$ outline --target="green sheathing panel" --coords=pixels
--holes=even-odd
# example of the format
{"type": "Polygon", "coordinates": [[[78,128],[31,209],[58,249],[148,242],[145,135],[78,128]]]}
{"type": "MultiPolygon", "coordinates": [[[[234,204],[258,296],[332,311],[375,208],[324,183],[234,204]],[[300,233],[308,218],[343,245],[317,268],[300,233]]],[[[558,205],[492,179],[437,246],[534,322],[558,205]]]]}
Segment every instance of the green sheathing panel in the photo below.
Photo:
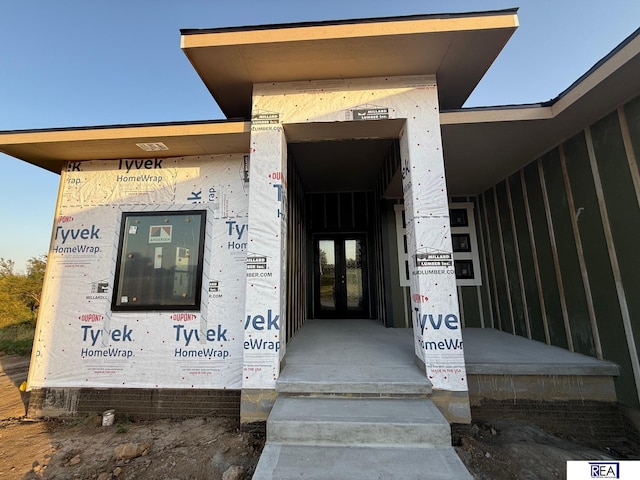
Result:
{"type": "Polygon", "coordinates": [[[385,307],[386,309],[386,322],[387,326],[396,327],[405,327],[404,291],[400,284],[398,262],[397,243],[395,217],[394,205],[392,201],[381,200],[380,211],[382,216],[381,223],[382,232],[383,262],[383,269],[384,293],[386,297],[385,307]]]}
{"type": "Polygon", "coordinates": [[[542,310],[540,306],[540,297],[535,275],[533,254],[526,214],[525,203],[523,192],[520,171],[508,178],[511,196],[514,221],[516,232],[516,236],[519,248],[522,276],[532,339],[543,342],[546,342],[545,336],[542,310]]]}
{"type": "Polygon", "coordinates": [[[618,398],[622,403],[638,406],[638,398],[636,394],[629,351],[626,347],[625,333],[612,269],[608,254],[606,241],[587,150],[584,133],[580,133],[566,142],[563,146],[569,179],[575,207],[578,213],[578,226],[583,250],[585,265],[588,275],[591,290],[594,297],[594,307],[604,359],[615,362],[621,367],[622,375],[616,379],[616,387],[618,398]]]}
{"type": "Polygon", "coordinates": [[[481,197],[472,197],[476,219],[476,228],[478,236],[478,244],[481,270],[482,272],[482,284],[480,287],[480,299],[482,311],[482,316],[485,328],[491,328],[493,324],[492,305],[491,293],[489,280],[490,276],[488,263],[485,224],[484,217],[484,208],[481,197]]]}
{"type": "Polygon", "coordinates": [[[502,181],[495,186],[498,205],[501,232],[502,232],[504,256],[506,264],[506,271],[511,301],[511,308],[513,316],[513,326],[517,335],[527,337],[526,323],[523,302],[517,256],[517,249],[514,240],[506,181],[502,181]]]}
{"type": "Polygon", "coordinates": [[[482,326],[480,319],[480,311],[478,301],[477,287],[473,286],[460,286],[461,297],[459,301],[462,307],[462,311],[464,312],[464,324],[465,328],[470,327],[474,327],[478,328],[482,326]]]}
{"type": "Polygon", "coordinates": [[[546,153],[541,159],[542,163],[557,250],[559,265],[574,351],[592,356],[596,356],[586,296],[583,284],[580,265],[571,220],[558,148],[546,153]]]}
{"type": "Polygon", "coordinates": [[[543,198],[538,170],[537,162],[533,162],[524,168],[525,183],[530,211],[538,264],[539,269],[551,344],[567,349],[568,347],[557,282],[543,198]]]}
{"type": "Polygon", "coordinates": [[[595,155],[603,190],[612,235],[629,312],[630,320],[636,346],[636,351],[640,350],[639,344],[640,336],[640,296],[638,290],[640,283],[640,210],[632,181],[617,114],[614,112],[593,125],[591,131],[595,155]]]}
{"type": "Polygon", "coordinates": [[[486,211],[488,230],[488,247],[491,253],[493,271],[495,275],[495,286],[497,293],[497,301],[494,305],[495,323],[500,330],[513,333],[512,329],[508,299],[508,293],[506,281],[504,274],[504,267],[500,245],[499,229],[500,227],[497,217],[496,208],[494,198],[493,189],[487,191],[483,194],[486,211]]]}
{"type": "Polygon", "coordinates": [[[628,127],[630,134],[634,151],[636,157],[636,161],[640,161],[640,96],[639,96],[624,106],[624,110],[628,127]]]}

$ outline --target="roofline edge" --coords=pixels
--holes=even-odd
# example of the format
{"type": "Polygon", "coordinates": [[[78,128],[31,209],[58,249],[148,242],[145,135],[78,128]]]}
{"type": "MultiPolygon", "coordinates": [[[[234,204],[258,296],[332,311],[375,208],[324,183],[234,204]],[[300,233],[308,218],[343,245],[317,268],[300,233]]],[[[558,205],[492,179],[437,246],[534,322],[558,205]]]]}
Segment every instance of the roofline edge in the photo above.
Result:
{"type": "Polygon", "coordinates": [[[325,26],[376,23],[400,21],[457,18],[504,15],[512,15],[517,14],[519,7],[512,7],[512,8],[496,10],[472,12],[447,13],[425,14],[418,14],[399,16],[356,18],[340,20],[311,21],[276,24],[264,24],[244,26],[221,27],[197,29],[180,29],[181,36],[195,35],[217,33],[243,32],[248,31],[263,30],[286,29],[325,26]]]}

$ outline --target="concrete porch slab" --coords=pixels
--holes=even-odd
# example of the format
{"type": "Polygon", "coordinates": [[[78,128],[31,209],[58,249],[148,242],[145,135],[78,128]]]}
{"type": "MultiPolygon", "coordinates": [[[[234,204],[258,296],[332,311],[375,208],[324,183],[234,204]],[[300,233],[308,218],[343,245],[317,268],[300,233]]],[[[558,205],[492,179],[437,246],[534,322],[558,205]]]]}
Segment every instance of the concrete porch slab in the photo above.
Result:
{"type": "Polygon", "coordinates": [[[467,375],[550,375],[615,376],[619,375],[619,367],[614,363],[601,360],[553,346],[493,329],[471,328],[462,329],[467,375]]]}
{"type": "Polygon", "coordinates": [[[400,366],[415,365],[413,343],[413,334],[411,329],[386,328],[375,320],[332,320],[307,320],[287,345],[286,358],[286,365],[307,366],[311,365],[360,366],[400,366]]]}
{"type": "MultiPolygon", "coordinates": [[[[285,359],[286,367],[317,366],[335,366],[345,370],[346,376],[350,367],[410,368],[424,378],[425,374],[416,365],[412,329],[386,328],[375,320],[308,320],[288,344],[285,359]]],[[[467,373],[489,375],[594,375],[619,376],[619,367],[614,363],[605,361],[490,328],[464,328],[462,332],[467,373]]]]}
{"type": "MultiPolygon", "coordinates": [[[[399,395],[425,396],[433,393],[424,370],[416,365],[412,329],[386,328],[374,320],[308,320],[287,346],[285,365],[278,381],[278,393],[283,394],[353,394],[390,396],[399,395]]],[[[473,405],[487,399],[500,400],[509,399],[550,401],[589,400],[609,402],[616,401],[614,378],[620,371],[616,364],[492,329],[467,328],[462,331],[470,399],[473,405]]],[[[432,397],[441,409],[443,404],[432,397]]]]}
{"type": "Polygon", "coordinates": [[[303,394],[351,394],[374,395],[410,395],[425,396],[431,393],[431,385],[424,372],[417,367],[413,348],[413,338],[411,330],[386,328],[374,320],[308,320],[287,346],[285,365],[278,379],[277,386],[278,393],[303,394]]]}

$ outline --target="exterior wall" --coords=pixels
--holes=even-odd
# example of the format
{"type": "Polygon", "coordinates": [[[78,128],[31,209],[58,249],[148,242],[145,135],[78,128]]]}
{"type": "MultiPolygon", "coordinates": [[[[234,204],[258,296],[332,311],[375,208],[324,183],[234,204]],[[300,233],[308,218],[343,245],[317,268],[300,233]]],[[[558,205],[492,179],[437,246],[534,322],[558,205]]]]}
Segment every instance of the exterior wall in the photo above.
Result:
{"type": "Polygon", "coordinates": [[[288,195],[287,172],[287,146],[279,115],[273,112],[261,112],[256,108],[252,117],[249,209],[247,267],[255,267],[246,275],[244,316],[246,320],[244,343],[242,390],[274,389],[280,370],[280,363],[284,356],[286,344],[279,333],[287,329],[286,307],[287,257],[287,199],[288,195]]]}
{"type": "Polygon", "coordinates": [[[640,296],[636,293],[640,280],[640,251],[637,246],[640,230],[640,178],[636,161],[640,151],[640,97],[620,107],[481,194],[477,199],[479,222],[479,241],[484,252],[483,267],[485,278],[482,287],[463,287],[460,300],[466,326],[495,328],[583,354],[615,362],[621,367],[621,376],[615,381],[619,401],[633,407],[639,407],[640,369],[638,355],[640,332],[640,296]]]}
{"type": "MultiPolygon", "coordinates": [[[[414,331],[416,354],[426,365],[427,373],[436,390],[466,392],[467,388],[456,297],[455,277],[451,269],[433,274],[433,265],[442,265],[445,260],[452,266],[452,252],[437,99],[437,88],[434,76],[423,76],[303,82],[256,84],[253,90],[252,121],[251,181],[249,245],[265,245],[265,254],[273,254],[275,265],[285,257],[272,223],[265,218],[278,207],[270,200],[263,202],[259,192],[273,191],[273,186],[266,178],[268,174],[279,173],[284,169],[283,124],[321,122],[364,121],[403,117],[406,122],[399,139],[402,164],[403,193],[407,214],[407,241],[412,256],[411,287],[413,297],[429,292],[429,304],[422,303],[411,305],[416,314],[414,331]],[[430,345],[448,345],[434,353],[430,345]]],[[[278,354],[261,355],[253,364],[245,351],[245,371],[243,377],[243,388],[274,390],[279,370],[278,354]]],[[[283,315],[283,309],[275,310],[285,294],[274,279],[270,282],[247,283],[246,316],[250,318],[257,304],[277,315],[283,315]]],[[[286,328],[287,319],[280,317],[281,328],[286,328]]],[[[245,340],[255,333],[247,330],[245,340]]],[[[282,187],[284,201],[286,196],[286,185],[282,187]]]]}
{"type": "Polygon", "coordinates": [[[394,207],[399,204],[394,201],[382,199],[381,204],[383,244],[382,257],[384,264],[383,270],[385,306],[385,325],[389,327],[408,328],[412,326],[410,299],[410,288],[401,286],[399,271],[400,267],[397,240],[398,236],[396,226],[396,213],[394,207]]]}
{"type": "MultiPolygon", "coordinates": [[[[242,381],[244,319],[236,304],[244,302],[244,282],[246,275],[246,231],[247,197],[244,154],[136,160],[90,161],[70,164],[61,176],[61,184],[29,375],[29,389],[40,388],[239,389],[242,381]],[[196,251],[188,252],[179,269],[176,249],[191,245],[186,222],[196,223],[189,214],[195,211],[205,211],[206,217],[202,248],[202,285],[198,310],[150,308],[131,311],[116,311],[111,304],[118,269],[119,243],[125,237],[145,247],[128,251],[127,257],[138,261],[145,276],[135,276],[135,287],[154,295],[163,290],[167,296],[176,296],[176,279],[194,263],[196,251]],[[170,214],[183,214],[182,224],[170,226],[169,235],[160,239],[153,237],[156,226],[145,226],[144,215],[156,212],[165,215],[157,220],[160,224],[171,225],[170,214]],[[122,228],[123,214],[133,212],[138,217],[128,229],[122,228]],[[168,282],[153,284],[155,272],[161,272],[168,282]]],[[[121,296],[129,295],[131,303],[137,301],[129,290],[123,290],[121,296]]]]}
{"type": "MultiPolygon", "coordinates": [[[[453,249],[454,268],[450,271],[456,274],[457,297],[459,302],[460,322],[463,327],[479,327],[484,326],[485,317],[490,320],[490,314],[481,310],[482,295],[486,293],[486,288],[481,288],[483,284],[483,273],[487,267],[479,253],[481,243],[477,237],[480,232],[476,226],[477,197],[453,197],[449,199],[450,217],[456,217],[450,212],[463,210],[467,212],[466,223],[463,227],[452,225],[452,236],[459,234],[466,238],[465,248],[457,252],[453,249]],[[472,267],[470,271],[464,272],[470,263],[472,267]]],[[[408,327],[412,325],[412,298],[409,286],[409,256],[407,250],[403,203],[393,203],[389,200],[382,200],[383,231],[385,239],[389,239],[388,244],[383,244],[385,293],[388,315],[385,319],[387,326],[408,327]]]]}

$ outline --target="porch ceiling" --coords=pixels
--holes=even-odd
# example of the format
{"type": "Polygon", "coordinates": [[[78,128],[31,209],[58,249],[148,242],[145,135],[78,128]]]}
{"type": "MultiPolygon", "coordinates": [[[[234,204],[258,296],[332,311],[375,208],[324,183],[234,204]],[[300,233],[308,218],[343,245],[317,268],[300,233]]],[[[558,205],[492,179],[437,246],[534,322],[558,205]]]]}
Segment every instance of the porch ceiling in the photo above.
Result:
{"type": "Polygon", "coordinates": [[[405,122],[404,118],[386,120],[291,124],[284,126],[289,149],[296,163],[307,193],[323,192],[366,191],[373,190],[386,154],[394,140],[398,138],[405,122]]]}
{"type": "Polygon", "coordinates": [[[296,163],[297,167],[307,193],[327,192],[370,191],[374,187],[384,160],[385,155],[394,139],[375,139],[373,140],[349,140],[326,142],[288,144],[296,163]]]}
{"type": "Polygon", "coordinates": [[[436,74],[439,87],[439,98],[442,109],[460,108],[518,26],[517,9],[504,10],[476,13],[444,14],[350,20],[198,30],[182,30],[181,47],[223,112],[228,116],[250,117],[251,112],[252,85],[257,83],[436,74]]]}

